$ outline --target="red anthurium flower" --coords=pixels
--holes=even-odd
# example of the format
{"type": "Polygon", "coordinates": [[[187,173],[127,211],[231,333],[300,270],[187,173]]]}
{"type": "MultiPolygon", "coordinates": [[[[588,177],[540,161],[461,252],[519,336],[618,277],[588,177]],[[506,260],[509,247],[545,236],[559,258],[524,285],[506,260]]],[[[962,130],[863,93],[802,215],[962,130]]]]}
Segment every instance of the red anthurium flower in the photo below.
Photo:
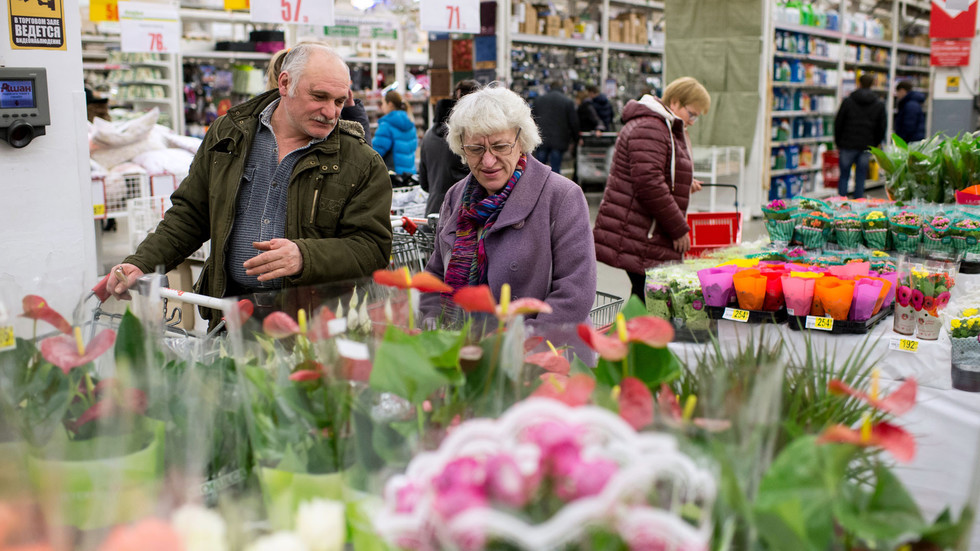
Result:
{"type": "Polygon", "coordinates": [[[417,273],[413,276],[407,267],[396,270],[378,270],[373,273],[373,278],[376,283],[401,289],[416,289],[422,292],[452,292],[452,287],[446,284],[434,275],[428,272],[421,272],[417,273]]]}
{"type": "Polygon", "coordinates": [[[106,351],[114,344],[116,333],[110,329],[105,329],[98,334],[84,347],[79,346],[80,337],[62,336],[49,337],[41,342],[41,352],[45,360],[58,367],[66,374],[73,368],[89,363],[106,351]]]}
{"type": "Polygon", "coordinates": [[[828,385],[828,389],[832,394],[852,396],[865,402],[877,409],[895,415],[901,415],[910,410],[915,403],[917,388],[917,383],[915,379],[908,379],[897,389],[886,397],[880,399],[848,386],[840,380],[832,380],[828,385]]]}
{"type": "Polygon", "coordinates": [[[340,371],[341,375],[345,380],[367,382],[369,381],[373,365],[370,360],[353,359],[345,357],[341,357],[341,364],[340,371]]]}
{"type": "Polygon", "coordinates": [[[504,317],[508,319],[518,315],[533,314],[541,313],[548,314],[553,311],[550,305],[543,301],[533,298],[520,298],[511,302],[504,312],[504,305],[497,306],[497,313],[498,317],[504,317]]]}
{"type": "MultiPolygon", "coordinates": [[[[687,422],[685,416],[689,416],[693,411],[693,406],[696,402],[693,396],[689,396],[688,401],[689,411],[685,412],[682,408],[676,396],[666,383],[662,383],[657,399],[661,412],[667,425],[675,427],[681,427],[687,422]]],[[[724,419],[711,419],[698,417],[690,419],[691,424],[708,432],[721,432],[731,427],[731,421],[724,419]]]]}
{"type": "Polygon", "coordinates": [[[570,370],[570,364],[566,357],[558,352],[550,342],[548,342],[550,350],[545,352],[538,353],[530,355],[525,358],[525,362],[530,364],[539,366],[549,372],[567,375],[570,370]]]}
{"type": "Polygon", "coordinates": [[[525,353],[529,352],[534,349],[541,344],[545,342],[545,338],[541,336],[533,336],[526,339],[524,343],[524,349],[525,353]]]}
{"type": "Polygon", "coordinates": [[[660,392],[658,392],[657,401],[662,414],[668,419],[679,422],[682,420],[682,410],[676,396],[666,383],[662,383],[660,392]]]}
{"type": "Polygon", "coordinates": [[[585,374],[578,374],[567,378],[561,375],[549,373],[542,376],[543,382],[531,396],[555,399],[573,407],[581,406],[588,403],[595,385],[595,378],[585,374]]]}
{"type": "Polygon", "coordinates": [[[619,397],[620,416],[630,424],[635,430],[640,430],[652,423],[654,418],[653,397],[650,391],[642,381],[633,377],[627,377],[621,381],[619,397]]]}
{"type": "Polygon", "coordinates": [[[168,522],[152,518],[129,525],[121,526],[114,529],[98,549],[98,551],[174,551],[186,548],[180,536],[168,522]]]}
{"type": "Polygon", "coordinates": [[[488,285],[462,287],[453,294],[453,301],[464,310],[471,313],[480,312],[496,314],[496,302],[488,285]]]}
{"type": "Polygon", "coordinates": [[[901,285],[897,288],[896,295],[896,299],[902,307],[907,307],[911,300],[912,290],[909,286],[901,285]]]}
{"type": "Polygon", "coordinates": [[[289,377],[289,381],[300,382],[318,380],[322,377],[322,373],[317,370],[304,369],[293,372],[289,377]]]}
{"type": "Polygon", "coordinates": [[[112,416],[120,411],[141,415],[146,411],[148,404],[146,394],[137,389],[122,389],[109,393],[102,399],[94,404],[83,413],[69,428],[74,431],[91,421],[112,416]]]}
{"type": "Polygon", "coordinates": [[[879,447],[889,451],[898,461],[909,462],[915,457],[916,445],[914,437],[902,428],[885,422],[881,422],[870,427],[870,434],[865,438],[860,430],[852,429],[842,425],[834,425],[825,430],[817,441],[825,444],[826,442],[851,444],[866,447],[879,447]]]}
{"type": "Polygon", "coordinates": [[[254,305],[249,299],[242,299],[238,301],[238,315],[239,327],[243,326],[252,316],[254,313],[254,305]]]}
{"type": "Polygon", "coordinates": [[[37,321],[44,321],[50,324],[63,333],[70,335],[72,334],[72,328],[65,318],[49,306],[46,300],[39,296],[35,295],[27,295],[22,299],[23,312],[21,316],[37,321]]]}
{"type": "Polygon", "coordinates": [[[621,316],[617,316],[616,333],[611,336],[604,335],[587,324],[579,324],[578,331],[580,338],[603,358],[610,361],[620,361],[628,354],[628,342],[639,342],[655,348],[663,348],[674,338],[673,326],[667,321],[655,316],[643,316],[634,318],[624,323],[621,316]]]}
{"type": "Polygon", "coordinates": [[[277,311],[267,316],[263,321],[263,331],[269,336],[279,339],[298,334],[301,332],[298,323],[289,315],[281,311],[277,311]]]}

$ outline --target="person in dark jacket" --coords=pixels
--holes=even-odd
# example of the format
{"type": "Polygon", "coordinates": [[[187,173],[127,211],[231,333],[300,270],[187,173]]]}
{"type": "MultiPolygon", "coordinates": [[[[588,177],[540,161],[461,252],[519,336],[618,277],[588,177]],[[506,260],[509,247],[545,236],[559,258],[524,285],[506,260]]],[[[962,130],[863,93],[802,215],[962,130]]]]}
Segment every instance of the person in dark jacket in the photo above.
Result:
{"type": "Polygon", "coordinates": [[[601,93],[598,86],[594,85],[590,85],[585,88],[590,93],[590,100],[605,130],[608,131],[613,131],[613,120],[614,112],[613,105],[605,95],[601,93]]]}
{"type": "Polygon", "coordinates": [[[926,117],[922,107],[926,98],[924,94],[913,90],[912,84],[908,80],[897,83],[896,96],[898,100],[897,109],[894,120],[894,132],[907,143],[924,139],[926,131],[926,117]]]}
{"type": "Polygon", "coordinates": [[[611,169],[593,230],[597,260],[616,268],[625,269],[630,280],[633,294],[645,301],[645,270],[661,263],[681,260],[690,247],[690,228],[685,219],[691,191],[700,189],[693,177],[693,165],[689,141],[685,128],[710,109],[710,97],[706,89],[692,77],[682,77],[668,85],[661,100],[649,94],[627,103],[623,111],[624,125],[617,137],[611,169]]]}
{"type": "MultiPolygon", "coordinates": [[[[365,109],[360,99],[353,98],[353,90],[351,89],[340,116],[341,120],[356,122],[361,125],[366,141],[370,144],[372,134],[370,128],[369,120],[365,109]]],[[[290,49],[284,49],[275,53],[271,59],[267,71],[267,90],[278,89],[278,78],[282,67],[283,61],[290,49]]]]}
{"type": "Polygon", "coordinates": [[[415,156],[418,145],[418,137],[415,124],[408,114],[408,107],[398,92],[392,90],[386,93],[382,108],[384,115],[379,119],[377,130],[371,143],[373,148],[382,156],[390,172],[399,175],[416,175],[415,156]]]}
{"type": "MultiPolygon", "coordinates": [[[[322,44],[303,44],[292,48],[283,64],[278,87],[232,108],[211,125],[184,181],[171,196],[172,205],[156,229],[145,238],[134,253],[110,271],[117,276],[107,288],[115,297],[128,298],[128,291],[140,276],[162,266],[169,272],[210,238],[211,252],[194,291],[214,297],[238,296],[365,277],[389,264],[392,235],[390,220],[391,185],[381,157],[365,142],[360,125],[338,119],[349,93],[350,73],[341,56],[322,44]]],[[[210,310],[201,312],[215,326],[221,314],[210,310]]]]}
{"type": "Polygon", "coordinates": [[[879,145],[884,140],[887,126],[885,106],[872,89],[874,77],[866,73],[859,78],[859,88],[844,99],[836,115],[834,126],[835,143],[839,151],[839,165],[840,173],[838,185],[839,195],[846,196],[848,192],[851,166],[855,167],[855,181],[853,198],[864,198],[864,187],[870,161],[869,147],[879,145]]]}
{"type": "Polygon", "coordinates": [[[442,99],[437,102],[434,112],[434,124],[425,132],[420,149],[419,182],[422,190],[428,193],[425,216],[439,212],[447,190],[454,184],[468,175],[470,170],[460,157],[450,149],[446,136],[448,132],[448,120],[451,111],[458,99],[472,92],[480,89],[479,83],[474,80],[463,80],[458,83],[455,90],[455,99],[442,99]]]}
{"type": "Polygon", "coordinates": [[[587,90],[583,90],[578,93],[577,98],[579,102],[577,110],[579,121],[579,127],[580,133],[600,132],[605,129],[604,123],[600,120],[587,90]]]}
{"type": "Polygon", "coordinates": [[[553,172],[560,174],[564,153],[577,143],[579,135],[579,125],[575,102],[561,91],[561,81],[553,81],[550,86],[548,92],[534,101],[532,108],[534,120],[540,130],[542,143],[534,152],[534,157],[541,162],[550,166],[553,172]]]}

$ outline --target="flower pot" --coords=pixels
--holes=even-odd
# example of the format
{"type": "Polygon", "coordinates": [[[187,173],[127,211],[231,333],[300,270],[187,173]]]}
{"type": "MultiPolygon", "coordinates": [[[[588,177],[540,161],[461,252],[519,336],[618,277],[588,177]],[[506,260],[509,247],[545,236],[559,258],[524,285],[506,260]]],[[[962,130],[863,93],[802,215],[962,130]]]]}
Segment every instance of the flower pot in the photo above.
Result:
{"type": "Polygon", "coordinates": [[[25,458],[28,451],[26,443],[19,440],[0,443],[0,502],[14,502],[27,495],[30,488],[27,483],[25,458]]]}
{"type": "Polygon", "coordinates": [[[32,450],[27,459],[28,476],[38,495],[46,514],[54,523],[72,526],[85,531],[133,521],[154,513],[163,481],[164,463],[165,423],[144,418],[139,421],[140,426],[131,435],[98,437],[88,440],[53,443],[41,450],[32,450]],[[126,447],[136,450],[128,454],[111,457],[99,457],[99,451],[126,447]]]}
{"type": "Polygon", "coordinates": [[[730,303],[735,294],[733,279],[733,275],[738,268],[735,266],[726,266],[724,267],[710,268],[699,270],[698,275],[706,304],[713,307],[725,307],[730,303]]]}
{"type": "Polygon", "coordinates": [[[886,250],[888,241],[888,228],[876,228],[874,229],[864,229],[863,232],[864,241],[868,248],[878,250],[886,250]]]}
{"type": "Polygon", "coordinates": [[[869,319],[876,311],[876,305],[880,305],[879,301],[882,297],[883,280],[872,278],[863,278],[855,282],[854,291],[849,318],[854,321],[864,321],[869,319]]]}
{"type": "Polygon", "coordinates": [[[768,278],[761,273],[759,269],[746,269],[734,274],[733,279],[737,299],[740,308],[746,310],[761,310],[763,306],[766,294],[766,289],[768,278]]]}
{"type": "Polygon", "coordinates": [[[785,220],[766,220],[765,225],[772,243],[788,243],[792,240],[795,228],[795,221],[791,219],[785,220]]]}
{"type": "Polygon", "coordinates": [[[917,312],[916,319],[916,338],[923,340],[937,340],[942,328],[942,323],[939,317],[934,316],[924,309],[917,312]]]}
{"type": "Polygon", "coordinates": [[[870,262],[851,262],[846,264],[828,267],[828,273],[841,279],[849,279],[861,276],[865,276],[869,275],[870,267],[870,262]]]}
{"type": "Polygon", "coordinates": [[[816,281],[814,293],[814,309],[818,311],[812,315],[828,315],[838,321],[847,320],[853,296],[855,282],[831,277],[825,277],[816,281]]]}
{"type": "Polygon", "coordinates": [[[975,337],[965,337],[963,338],[951,338],[951,364],[952,386],[959,390],[971,392],[980,392],[980,341],[975,337]]]}
{"type": "Polygon", "coordinates": [[[838,245],[843,249],[848,250],[858,249],[863,243],[863,231],[859,228],[837,228],[835,231],[838,245]]]}
{"type": "Polygon", "coordinates": [[[270,468],[260,467],[256,470],[260,483],[264,502],[270,524],[274,530],[290,530],[294,528],[296,511],[301,503],[318,498],[342,500],[345,492],[344,472],[321,474],[298,473],[270,468]]]}
{"type": "Polygon", "coordinates": [[[879,277],[889,282],[890,286],[887,290],[881,306],[881,308],[888,308],[894,301],[897,289],[898,277],[898,272],[894,271],[890,272],[885,272],[880,274],[879,277]]]}
{"type": "Polygon", "coordinates": [[[905,335],[913,335],[916,330],[916,313],[914,309],[911,305],[902,306],[901,304],[896,302],[893,325],[893,330],[897,333],[905,335]]]}
{"type": "Polygon", "coordinates": [[[762,310],[769,311],[775,311],[781,309],[785,305],[781,279],[786,272],[781,266],[777,268],[768,267],[761,269],[761,273],[766,279],[766,284],[765,295],[762,307],[762,310]]]}
{"type": "Polygon", "coordinates": [[[812,305],[816,279],[823,276],[819,274],[812,274],[818,277],[801,277],[793,274],[788,275],[784,274],[782,277],[782,284],[785,303],[788,314],[796,316],[804,316],[809,315],[812,305]]]}

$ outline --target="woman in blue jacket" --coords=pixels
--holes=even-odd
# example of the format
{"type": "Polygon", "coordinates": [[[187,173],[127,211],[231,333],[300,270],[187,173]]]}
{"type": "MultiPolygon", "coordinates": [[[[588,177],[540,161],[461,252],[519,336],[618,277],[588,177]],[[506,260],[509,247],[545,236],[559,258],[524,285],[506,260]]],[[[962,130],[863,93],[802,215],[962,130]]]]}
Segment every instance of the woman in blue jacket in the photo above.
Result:
{"type": "Polygon", "coordinates": [[[372,146],[383,158],[390,171],[398,175],[407,174],[416,174],[415,159],[418,140],[416,126],[407,113],[407,105],[402,99],[399,93],[393,90],[386,93],[382,108],[384,115],[379,119],[378,126],[372,141],[372,146]]]}

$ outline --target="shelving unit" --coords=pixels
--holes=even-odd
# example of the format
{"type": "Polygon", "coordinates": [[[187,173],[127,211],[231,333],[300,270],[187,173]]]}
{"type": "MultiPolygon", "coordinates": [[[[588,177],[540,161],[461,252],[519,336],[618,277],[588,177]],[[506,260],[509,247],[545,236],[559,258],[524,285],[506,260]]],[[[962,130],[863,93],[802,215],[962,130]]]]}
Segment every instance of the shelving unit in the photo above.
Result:
{"type": "MultiPolygon", "coordinates": [[[[787,21],[777,7],[770,35],[774,41],[770,60],[769,83],[770,98],[768,118],[772,121],[772,130],[764,143],[770,161],[763,180],[769,182],[769,199],[791,196],[799,192],[834,195],[836,191],[822,187],[821,162],[823,150],[833,147],[833,119],[841,102],[856,86],[857,77],[867,71],[877,76],[874,88],[890,106],[887,135],[892,131],[895,83],[899,80],[911,79],[914,87],[927,89],[931,70],[928,65],[928,46],[900,42],[898,32],[910,28],[915,20],[927,25],[929,12],[927,4],[910,0],[879,1],[870,11],[853,2],[829,2],[835,8],[825,16],[828,21],[836,20],[838,28],[822,28],[787,21]],[[799,122],[819,120],[823,122],[823,132],[818,136],[798,132],[799,122]],[[851,32],[869,15],[887,23],[877,27],[873,24],[866,25],[864,36],[851,32]]],[[[866,190],[881,184],[867,181],[866,190]]]]}

